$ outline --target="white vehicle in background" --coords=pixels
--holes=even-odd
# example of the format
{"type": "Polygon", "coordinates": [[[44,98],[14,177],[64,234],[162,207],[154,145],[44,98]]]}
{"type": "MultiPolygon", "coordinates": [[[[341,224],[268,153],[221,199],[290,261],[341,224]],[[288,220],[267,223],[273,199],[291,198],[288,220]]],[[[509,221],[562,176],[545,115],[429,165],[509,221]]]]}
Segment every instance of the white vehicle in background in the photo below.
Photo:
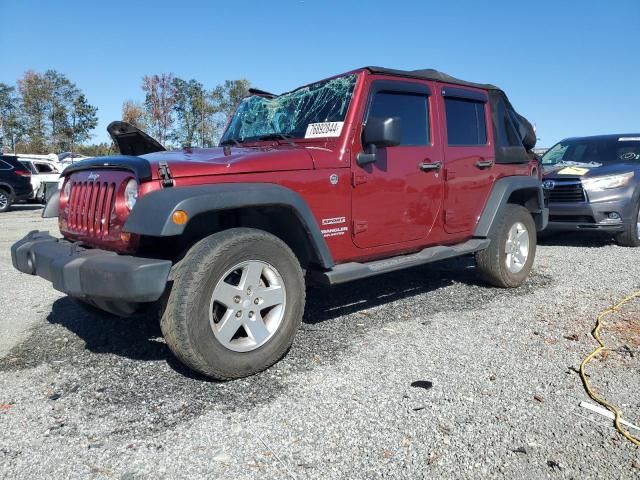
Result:
{"type": "Polygon", "coordinates": [[[57,188],[58,181],[63,168],[57,161],[53,161],[44,156],[18,155],[18,159],[31,173],[31,182],[33,190],[30,200],[35,200],[39,202],[44,203],[47,197],[46,192],[48,188],[57,188]]]}
{"type": "Polygon", "coordinates": [[[28,154],[30,153],[23,154],[17,153],[19,154],[10,154],[20,158],[18,159],[26,158],[31,159],[44,160],[56,162],[58,161],[58,155],[53,153],[47,154],[28,154]]]}
{"type": "Polygon", "coordinates": [[[91,158],[81,154],[77,153],[65,152],[57,154],[57,160],[63,169],[75,162],[91,158]]]}

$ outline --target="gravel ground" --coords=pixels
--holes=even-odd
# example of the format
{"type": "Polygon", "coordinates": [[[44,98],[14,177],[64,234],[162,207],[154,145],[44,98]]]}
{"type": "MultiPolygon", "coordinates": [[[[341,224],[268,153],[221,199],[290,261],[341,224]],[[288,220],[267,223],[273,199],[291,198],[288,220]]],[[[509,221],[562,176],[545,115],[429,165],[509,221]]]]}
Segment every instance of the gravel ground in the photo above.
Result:
{"type": "MultiPolygon", "coordinates": [[[[595,345],[589,335],[596,313],[640,286],[640,251],[618,247],[604,237],[551,236],[539,249],[534,274],[520,290],[501,290],[487,287],[476,280],[472,261],[460,259],[328,289],[310,288],[304,324],[288,357],[265,373],[246,379],[227,383],[210,382],[189,372],[170,356],[155,322],[148,318],[118,319],[85,311],[41,280],[17,273],[11,268],[8,246],[34,227],[55,230],[55,222],[40,220],[39,211],[23,209],[0,216],[0,273],[3,292],[0,349],[0,476],[7,478],[292,478],[582,478],[639,478],[640,450],[621,437],[608,420],[577,407],[586,397],[577,372],[581,360],[595,345]]],[[[640,300],[609,318],[603,336],[617,350],[590,367],[591,379],[598,390],[622,407],[628,420],[640,425],[640,300]]]]}

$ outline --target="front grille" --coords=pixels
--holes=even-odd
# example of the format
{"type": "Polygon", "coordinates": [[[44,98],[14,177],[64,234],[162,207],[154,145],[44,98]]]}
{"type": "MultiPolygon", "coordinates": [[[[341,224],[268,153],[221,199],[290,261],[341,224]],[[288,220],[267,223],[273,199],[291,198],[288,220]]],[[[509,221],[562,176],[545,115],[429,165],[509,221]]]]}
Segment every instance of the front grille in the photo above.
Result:
{"type": "Polygon", "coordinates": [[[586,197],[580,179],[570,179],[564,180],[552,180],[556,183],[553,188],[547,190],[548,196],[550,202],[559,202],[563,203],[568,202],[586,202],[586,197]]]}
{"type": "Polygon", "coordinates": [[[105,238],[109,235],[110,221],[111,214],[114,209],[116,184],[111,182],[72,181],[69,196],[67,223],[69,230],[94,237],[105,238]]]}

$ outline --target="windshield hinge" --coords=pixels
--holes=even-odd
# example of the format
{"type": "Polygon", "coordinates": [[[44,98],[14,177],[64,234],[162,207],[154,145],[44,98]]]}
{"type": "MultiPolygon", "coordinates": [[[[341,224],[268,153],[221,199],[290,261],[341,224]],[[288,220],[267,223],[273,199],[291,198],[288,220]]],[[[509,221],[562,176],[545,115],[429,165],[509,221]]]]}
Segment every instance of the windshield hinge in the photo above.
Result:
{"type": "Polygon", "coordinates": [[[161,185],[165,188],[174,186],[174,181],[171,175],[171,172],[167,163],[165,162],[160,162],[159,165],[158,171],[161,183],[161,185]]]}

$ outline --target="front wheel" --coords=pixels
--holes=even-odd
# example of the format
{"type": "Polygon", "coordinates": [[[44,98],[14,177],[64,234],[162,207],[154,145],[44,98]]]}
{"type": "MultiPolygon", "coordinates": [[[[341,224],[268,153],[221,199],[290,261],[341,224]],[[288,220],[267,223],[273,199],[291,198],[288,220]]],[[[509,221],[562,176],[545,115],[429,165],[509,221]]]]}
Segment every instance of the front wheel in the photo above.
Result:
{"type": "Polygon", "coordinates": [[[530,272],[534,260],[536,249],[536,230],[534,221],[529,211],[520,205],[512,204],[507,204],[503,216],[492,229],[489,238],[491,242],[488,248],[476,254],[476,262],[480,273],[484,280],[493,285],[504,288],[511,288],[520,286],[526,279],[530,272]]]}
{"type": "Polygon", "coordinates": [[[616,240],[619,245],[629,247],[640,247],[640,200],[638,200],[634,208],[634,214],[629,224],[625,226],[625,230],[616,236],[616,240]]]}
{"type": "Polygon", "coordinates": [[[6,190],[2,189],[0,189],[0,213],[8,211],[11,207],[12,203],[12,198],[10,194],[6,190]]]}
{"type": "Polygon", "coordinates": [[[212,378],[222,380],[245,377],[266,369],[282,358],[290,348],[303,316],[305,297],[304,277],[296,256],[284,242],[267,232],[246,228],[236,228],[214,234],[196,243],[174,269],[174,281],[161,320],[161,328],[167,344],[180,360],[195,371],[212,378]]]}

